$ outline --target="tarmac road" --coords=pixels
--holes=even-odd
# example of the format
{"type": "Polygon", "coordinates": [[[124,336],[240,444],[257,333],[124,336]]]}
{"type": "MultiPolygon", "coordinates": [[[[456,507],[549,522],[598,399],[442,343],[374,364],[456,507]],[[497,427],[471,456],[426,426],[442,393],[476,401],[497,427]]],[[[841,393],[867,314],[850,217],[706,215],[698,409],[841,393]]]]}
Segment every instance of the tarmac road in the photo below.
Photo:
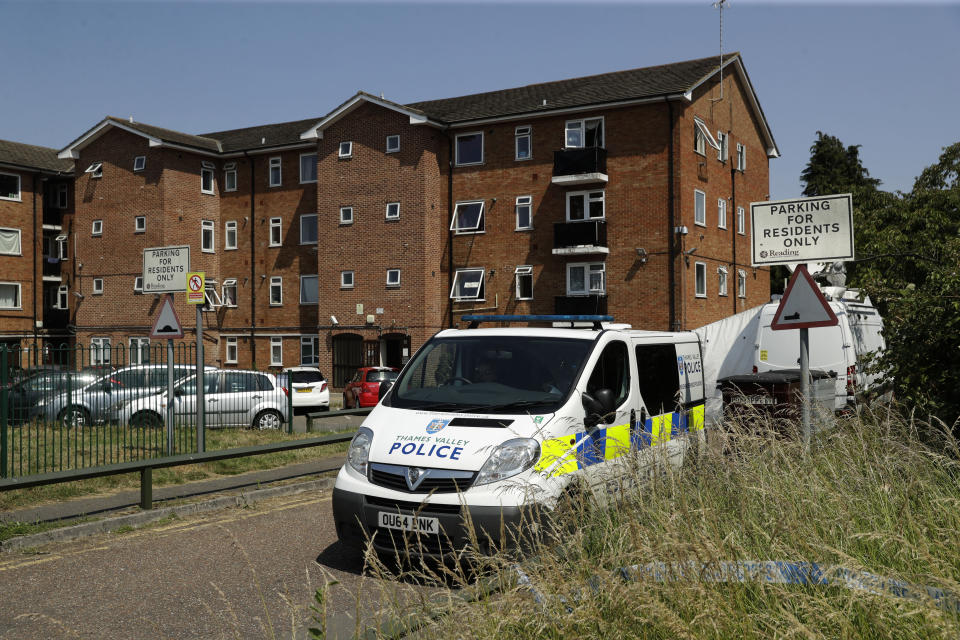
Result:
{"type": "Polygon", "coordinates": [[[389,600],[413,601],[428,588],[380,580],[364,572],[361,555],[338,544],[333,526],[329,492],[312,492],[270,499],[250,506],[183,518],[124,533],[104,534],[72,542],[51,544],[31,552],[11,552],[0,555],[0,639],[39,638],[127,639],[138,638],[305,638],[312,621],[310,609],[315,591],[329,579],[340,582],[329,589],[328,637],[349,637],[378,618],[378,613],[389,600]],[[359,627],[354,621],[358,610],[363,621],[359,627]]]}

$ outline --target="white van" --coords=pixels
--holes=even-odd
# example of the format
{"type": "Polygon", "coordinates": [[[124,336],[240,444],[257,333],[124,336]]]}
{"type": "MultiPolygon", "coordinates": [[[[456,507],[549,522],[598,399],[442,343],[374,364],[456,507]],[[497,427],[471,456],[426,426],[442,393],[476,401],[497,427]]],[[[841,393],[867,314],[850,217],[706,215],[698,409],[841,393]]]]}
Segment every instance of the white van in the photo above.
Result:
{"type": "Polygon", "coordinates": [[[667,333],[605,328],[609,316],[464,316],[472,328],[441,331],[420,348],[355,435],[333,490],[333,511],[339,540],[354,546],[363,546],[371,535],[376,550],[388,553],[404,548],[404,536],[415,536],[414,551],[434,557],[462,549],[469,541],[463,520],[470,519],[485,552],[487,536],[500,545],[502,531],[518,524],[527,512],[553,508],[564,492],[589,485],[596,489],[617,490],[626,464],[652,465],[659,459],[680,465],[691,438],[703,439],[703,380],[700,342],[694,333],[667,333]],[[589,323],[587,328],[474,328],[481,322],[589,323]]]}

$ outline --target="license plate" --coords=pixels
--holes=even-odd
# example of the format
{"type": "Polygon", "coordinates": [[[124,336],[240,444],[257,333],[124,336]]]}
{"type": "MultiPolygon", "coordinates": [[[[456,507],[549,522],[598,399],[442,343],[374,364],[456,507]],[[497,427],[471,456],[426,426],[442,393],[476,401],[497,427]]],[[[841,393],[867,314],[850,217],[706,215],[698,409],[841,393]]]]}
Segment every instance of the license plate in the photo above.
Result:
{"type": "Polygon", "coordinates": [[[414,532],[428,534],[439,534],[439,522],[438,518],[428,517],[424,517],[387,512],[378,512],[380,526],[401,531],[414,532]]]}
{"type": "Polygon", "coordinates": [[[295,390],[298,393],[307,393],[312,392],[313,388],[299,388],[295,390]]]}
{"type": "Polygon", "coordinates": [[[737,403],[759,405],[771,405],[775,404],[774,398],[766,395],[752,395],[748,396],[738,397],[733,398],[733,402],[737,403]]]}

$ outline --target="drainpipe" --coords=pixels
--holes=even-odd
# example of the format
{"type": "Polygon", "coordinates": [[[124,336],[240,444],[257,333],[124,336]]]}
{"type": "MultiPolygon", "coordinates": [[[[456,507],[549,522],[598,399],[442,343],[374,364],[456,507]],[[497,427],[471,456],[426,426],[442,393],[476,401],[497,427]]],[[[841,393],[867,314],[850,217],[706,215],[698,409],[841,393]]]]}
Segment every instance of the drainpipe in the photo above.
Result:
{"type": "Polygon", "coordinates": [[[32,328],[34,344],[33,346],[34,358],[34,364],[37,364],[36,353],[38,336],[37,329],[38,312],[37,311],[37,281],[40,280],[40,288],[41,296],[43,293],[43,282],[42,273],[38,274],[37,265],[37,183],[41,173],[38,172],[33,175],[32,203],[33,249],[32,253],[34,278],[32,299],[33,307],[33,324],[32,328]]]}
{"type": "MultiPolygon", "coordinates": [[[[448,131],[448,221],[448,237],[447,241],[448,261],[448,272],[451,284],[454,276],[453,267],[453,233],[452,229],[453,219],[453,196],[452,192],[453,188],[453,139],[448,131]]],[[[448,310],[449,324],[450,328],[454,328],[453,299],[448,295],[448,310]]]]}
{"type": "Polygon", "coordinates": [[[250,276],[251,290],[250,294],[251,316],[250,341],[251,355],[251,369],[256,369],[256,344],[255,340],[256,324],[256,292],[258,284],[255,277],[256,271],[255,216],[255,164],[254,159],[244,150],[244,155],[248,159],[250,167],[250,260],[250,276]]]}
{"type": "Polygon", "coordinates": [[[668,108],[669,120],[668,178],[668,241],[669,263],[668,277],[669,299],[669,326],[671,331],[679,331],[676,309],[676,236],[674,178],[674,116],[671,102],[665,97],[665,101],[668,108]]]}
{"type": "MultiPolygon", "coordinates": [[[[738,219],[736,216],[736,184],[735,180],[736,170],[731,162],[731,208],[735,222],[732,226],[732,274],[736,279],[733,280],[735,287],[734,295],[730,296],[733,298],[733,313],[737,314],[738,289],[736,289],[738,284],[737,263],[736,245],[738,230],[738,219]]],[[[728,140],[730,139],[728,131],[728,140]]]]}

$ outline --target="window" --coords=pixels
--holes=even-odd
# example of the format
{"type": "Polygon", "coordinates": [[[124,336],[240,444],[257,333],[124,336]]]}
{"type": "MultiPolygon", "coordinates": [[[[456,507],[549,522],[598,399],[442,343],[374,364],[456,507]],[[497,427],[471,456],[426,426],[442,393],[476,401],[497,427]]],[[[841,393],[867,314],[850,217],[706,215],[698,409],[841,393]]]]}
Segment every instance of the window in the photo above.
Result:
{"type": "MultiPolygon", "coordinates": [[[[60,184],[55,186],[55,204],[58,209],[66,209],[68,206],[68,184],[60,184]]],[[[0,193],[2,193],[2,189],[0,189],[0,193]]]]}
{"type": "Polygon", "coordinates": [[[134,160],[133,171],[138,172],[145,170],[146,156],[137,156],[134,160]]]}
{"type": "Polygon", "coordinates": [[[533,267],[529,265],[516,266],[515,272],[516,300],[533,300],[533,267]]]}
{"type": "Polygon", "coordinates": [[[16,174],[0,173],[0,200],[21,201],[21,181],[20,176],[16,174]]]}
{"type": "Polygon", "coordinates": [[[317,182],[317,153],[300,154],[300,184],[317,182]]]}
{"type": "Polygon", "coordinates": [[[453,219],[449,228],[457,233],[472,233],[484,231],[484,201],[471,201],[469,202],[457,202],[455,209],[453,219]]]}
{"type": "Polygon", "coordinates": [[[137,293],[142,293],[143,289],[143,280],[142,276],[136,276],[134,284],[134,291],[137,293]]]}
{"type": "Polygon", "coordinates": [[[238,339],[235,337],[227,337],[225,340],[225,363],[232,364],[236,364],[238,361],[238,339]]]}
{"type": "Polygon", "coordinates": [[[450,297],[456,301],[471,300],[484,300],[484,280],[485,268],[470,268],[468,269],[457,269],[455,273],[451,290],[450,297]]]}
{"type": "Polygon", "coordinates": [[[516,218],[516,230],[525,230],[532,229],[532,196],[521,196],[516,198],[515,208],[516,218]]]}
{"type": "Polygon", "coordinates": [[[515,128],[515,160],[529,160],[532,156],[532,139],[531,135],[532,129],[530,126],[521,126],[515,128]]]}
{"type": "Polygon", "coordinates": [[[269,186],[274,187],[281,186],[282,182],[282,167],[281,165],[282,161],[281,157],[273,157],[269,159],[269,186]]]}
{"type": "Polygon", "coordinates": [[[85,173],[90,173],[92,178],[102,178],[102,162],[93,162],[85,171],[85,173]]]}
{"type": "Polygon", "coordinates": [[[93,294],[99,295],[104,293],[104,278],[93,278],[93,294]]]}
{"type": "Polygon", "coordinates": [[[22,255],[21,232],[19,229],[9,228],[0,228],[0,255],[22,255]]]}
{"type": "Polygon", "coordinates": [[[341,271],[341,281],[340,286],[345,289],[348,288],[354,288],[354,271],[341,271]]]}
{"type": "Polygon", "coordinates": [[[706,284],[706,263],[700,262],[695,262],[695,294],[697,298],[706,297],[707,293],[706,284]]]}
{"type": "Polygon", "coordinates": [[[695,131],[695,152],[701,155],[706,155],[706,145],[708,144],[719,152],[720,147],[702,120],[694,117],[695,131]]]}
{"type": "MultiPolygon", "coordinates": [[[[274,247],[282,245],[282,219],[279,217],[272,217],[270,220],[270,225],[269,246],[274,247]]],[[[303,221],[301,218],[301,238],[303,235],[303,221]]],[[[316,231],[316,218],[314,215],[313,227],[316,231]]],[[[314,233],[314,237],[316,237],[316,233],[314,233]]]]}
{"type": "Polygon", "coordinates": [[[391,135],[386,137],[386,153],[394,153],[400,150],[400,135],[391,135]]]}
{"type": "MultiPolygon", "coordinates": [[[[613,407],[620,408],[629,397],[631,388],[630,379],[629,353],[626,343],[616,340],[606,345],[599,358],[587,382],[587,393],[593,394],[600,389],[608,389],[612,391],[615,398],[613,407]]],[[[615,420],[616,414],[601,417],[609,424],[615,420]]],[[[669,370],[675,370],[672,365],[669,370]]]]}
{"type": "Polygon", "coordinates": [[[103,232],[103,221],[99,219],[92,221],[92,236],[101,236],[103,232]]]}
{"type": "Polygon", "coordinates": [[[318,304],[319,300],[318,291],[318,275],[300,275],[300,304],[318,304]]]}
{"type": "Polygon", "coordinates": [[[718,295],[725,297],[729,294],[728,293],[727,281],[728,271],[726,267],[721,266],[717,269],[718,277],[718,295]]]}
{"type": "Polygon", "coordinates": [[[238,229],[236,221],[227,221],[225,224],[225,250],[233,250],[237,249],[238,243],[238,229]]]}
{"type": "Polygon", "coordinates": [[[746,298],[746,272],[743,270],[738,270],[737,275],[737,282],[738,298],[746,298]]]}
{"type": "Polygon", "coordinates": [[[741,171],[745,171],[746,165],[746,152],[744,144],[737,143],[737,169],[741,171]]]}
{"type": "Polygon", "coordinates": [[[201,239],[201,252],[215,252],[215,233],[214,222],[210,220],[202,220],[201,239]]]}
{"type": "Polygon", "coordinates": [[[149,338],[129,338],[129,364],[149,364],[151,354],[149,338]]]}
{"type": "Polygon", "coordinates": [[[344,159],[352,157],[352,141],[339,142],[338,157],[344,159]]]}
{"type": "Polygon", "coordinates": [[[571,192],[567,193],[567,221],[579,221],[597,219],[603,219],[605,215],[604,191],[593,191],[591,192],[571,192]]]}
{"type": "Polygon", "coordinates": [[[270,306],[277,306],[282,305],[282,277],[278,276],[275,276],[270,278],[269,302],[270,306]]]}
{"type": "Polygon", "coordinates": [[[69,297],[69,291],[67,285],[60,285],[58,288],[54,308],[64,310],[68,309],[69,297]]]}
{"type": "Polygon", "coordinates": [[[389,288],[396,288],[400,287],[401,281],[401,269],[387,269],[386,286],[389,288]]]}
{"type": "Polygon", "coordinates": [[[0,309],[21,309],[21,287],[20,283],[4,282],[0,282],[0,309]]]}
{"type": "Polygon", "coordinates": [[[394,220],[399,219],[400,215],[400,202],[393,202],[386,205],[386,212],[385,216],[387,220],[394,220]]]}
{"type": "Polygon", "coordinates": [[[68,259],[68,248],[67,235],[56,235],[55,241],[57,245],[57,258],[62,261],[68,259]]]}
{"type": "Polygon", "coordinates": [[[604,121],[602,117],[600,118],[595,118],[567,121],[565,129],[565,148],[604,148],[604,121]]]}
{"type": "Polygon", "coordinates": [[[237,162],[229,162],[224,165],[224,191],[229,192],[237,190],[237,162]]]}
{"type": "Polygon", "coordinates": [[[283,362],[283,353],[282,344],[283,340],[282,337],[270,337],[270,366],[282,366],[283,362]]]}
{"type": "Polygon", "coordinates": [[[206,161],[202,161],[201,166],[201,192],[205,194],[214,194],[214,172],[215,166],[212,162],[206,161]]]}
{"type": "Polygon", "coordinates": [[[567,296],[605,295],[605,263],[574,263],[567,265],[567,296]]]}
{"type": "Polygon", "coordinates": [[[737,207],[737,233],[743,235],[745,234],[745,211],[743,207],[737,207]]]}
{"type": "Polygon", "coordinates": [[[94,365],[110,364],[111,360],[111,342],[110,338],[102,337],[92,337],[90,344],[90,353],[89,364],[94,365]]]}
{"type": "Polygon", "coordinates": [[[302,336],[300,340],[301,348],[301,352],[300,359],[301,365],[314,366],[319,364],[319,336],[302,336]]]}
{"type": "Polygon", "coordinates": [[[146,220],[145,216],[135,216],[135,233],[144,233],[146,229],[146,220]]]}
{"type": "Polygon", "coordinates": [[[483,148],[484,136],[481,131],[456,135],[456,166],[483,164],[484,158],[483,148]]]}
{"type": "Polygon", "coordinates": [[[222,301],[224,306],[231,307],[236,307],[238,298],[237,294],[238,282],[236,278],[226,278],[222,286],[222,301]]]}
{"type": "Polygon", "coordinates": [[[339,225],[348,225],[353,224],[354,220],[353,211],[353,207],[340,207],[339,225]]]}
{"type": "Polygon", "coordinates": [[[317,244],[318,240],[317,219],[317,214],[301,214],[300,219],[300,244],[317,244]]]}
{"type": "Polygon", "coordinates": [[[696,225],[706,226],[705,201],[705,193],[699,190],[695,190],[695,217],[694,221],[696,225]]]}
{"type": "Polygon", "coordinates": [[[718,130],[717,141],[719,146],[718,153],[718,160],[725,162],[728,160],[728,149],[729,137],[727,133],[718,130]]]}
{"type": "Polygon", "coordinates": [[[727,210],[726,206],[727,204],[726,199],[722,198],[718,198],[718,227],[722,229],[727,229],[727,210]]]}
{"type": "Polygon", "coordinates": [[[201,307],[201,311],[206,312],[214,311],[223,305],[216,287],[218,282],[214,279],[207,279],[205,283],[204,294],[204,302],[201,307]]]}
{"type": "Polygon", "coordinates": [[[678,396],[680,388],[677,361],[676,347],[672,344],[651,344],[635,346],[636,362],[644,364],[638,368],[638,387],[647,411],[654,416],[672,412],[677,407],[678,401],[682,396],[678,396]]]}

